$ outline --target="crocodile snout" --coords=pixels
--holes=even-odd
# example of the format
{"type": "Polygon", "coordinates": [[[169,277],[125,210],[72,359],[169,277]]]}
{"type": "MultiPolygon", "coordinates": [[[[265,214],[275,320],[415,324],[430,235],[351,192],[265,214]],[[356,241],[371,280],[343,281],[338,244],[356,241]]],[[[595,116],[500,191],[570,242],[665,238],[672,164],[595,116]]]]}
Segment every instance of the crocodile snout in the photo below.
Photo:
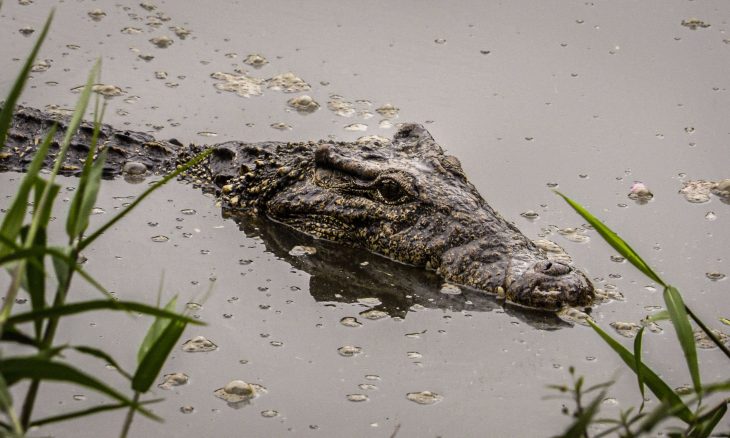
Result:
{"type": "Polygon", "coordinates": [[[512,272],[509,276],[511,281],[506,289],[506,296],[509,301],[530,307],[552,310],[558,310],[565,306],[585,306],[591,304],[595,294],[593,285],[583,273],[562,262],[556,261],[541,260],[536,262],[522,273],[512,272]]]}

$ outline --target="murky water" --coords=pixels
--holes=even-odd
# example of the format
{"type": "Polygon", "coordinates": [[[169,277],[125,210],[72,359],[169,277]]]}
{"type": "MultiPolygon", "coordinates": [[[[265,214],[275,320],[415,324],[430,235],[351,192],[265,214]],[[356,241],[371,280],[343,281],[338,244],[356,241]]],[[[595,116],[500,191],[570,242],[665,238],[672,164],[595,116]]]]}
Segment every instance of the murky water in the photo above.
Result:
{"type": "MultiPolygon", "coordinates": [[[[730,37],[726,32],[730,8],[725,2],[461,2],[447,6],[421,2],[216,2],[211,4],[105,1],[58,2],[54,25],[23,99],[26,105],[62,111],[71,107],[94,59],[103,56],[102,92],[110,96],[106,122],[182,141],[356,139],[363,135],[391,136],[397,122],[423,122],[438,142],[460,159],[468,177],[491,204],[532,238],[545,237],[560,243],[599,286],[625,298],[596,306],[592,315],[604,328],[630,336],[635,323],[662,306],[661,291],[633,270],[549,190],[554,186],[583,203],[623,235],[650,264],[682,290],[689,305],[716,327],[730,332],[717,318],[730,317],[729,206],[710,192],[705,202],[691,202],[679,191],[695,181],[718,181],[730,177],[727,119],[730,112],[730,37]],[[638,181],[654,195],[647,203],[629,198],[638,181]]],[[[442,294],[442,283],[426,273],[302,237],[266,223],[240,222],[222,217],[213,200],[182,184],[169,184],[88,250],[85,267],[120,298],[153,302],[163,274],[165,299],[178,293],[209,326],[189,328],[162,374],[187,374],[187,383],[154,391],[167,399],[154,410],[168,421],[162,425],[139,418],[132,427],[134,436],[229,436],[244,430],[247,436],[313,435],[318,436],[411,436],[544,436],[559,432],[569,420],[544,385],[566,381],[571,364],[593,383],[619,377],[603,407],[607,415],[640,403],[633,378],[588,327],[567,325],[558,318],[500,307],[493,298],[467,292],[442,294]],[[266,389],[240,403],[225,402],[213,393],[238,380],[266,389]],[[218,347],[210,351],[186,352],[181,342],[201,336],[218,347]],[[290,254],[295,246],[317,250],[290,254]]],[[[0,90],[4,95],[48,12],[49,1],[6,1],[0,14],[1,69],[0,90]]],[[[119,362],[131,368],[148,322],[123,315],[98,315],[66,321],[60,340],[114,346],[119,362]]],[[[669,326],[660,322],[661,332],[647,333],[645,357],[675,386],[691,384],[669,326]]],[[[39,416],[96,406],[103,397],[64,385],[43,385],[39,416]]],[[[78,426],[70,422],[39,429],[38,435],[106,437],[123,419],[111,412],[78,426]]],[[[119,180],[104,185],[92,223],[99,224],[146,188],[119,180]]],[[[706,382],[726,377],[727,364],[715,349],[698,351],[706,382]]],[[[0,206],[6,206],[20,176],[0,173],[0,206]]],[[[88,362],[83,367],[123,386],[104,364],[88,362]]],[[[80,281],[74,297],[95,296],[80,281]]]]}

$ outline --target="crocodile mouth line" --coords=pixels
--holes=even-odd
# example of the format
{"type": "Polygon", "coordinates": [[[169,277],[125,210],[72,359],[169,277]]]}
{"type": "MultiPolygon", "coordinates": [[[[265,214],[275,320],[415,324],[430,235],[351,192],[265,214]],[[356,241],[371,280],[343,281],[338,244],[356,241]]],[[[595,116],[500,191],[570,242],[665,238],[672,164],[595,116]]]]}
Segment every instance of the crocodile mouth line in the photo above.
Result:
{"type": "Polygon", "coordinates": [[[332,216],[324,214],[291,214],[281,217],[273,217],[272,219],[300,231],[317,238],[338,241],[347,240],[347,237],[352,235],[355,227],[340,220],[332,216]]]}

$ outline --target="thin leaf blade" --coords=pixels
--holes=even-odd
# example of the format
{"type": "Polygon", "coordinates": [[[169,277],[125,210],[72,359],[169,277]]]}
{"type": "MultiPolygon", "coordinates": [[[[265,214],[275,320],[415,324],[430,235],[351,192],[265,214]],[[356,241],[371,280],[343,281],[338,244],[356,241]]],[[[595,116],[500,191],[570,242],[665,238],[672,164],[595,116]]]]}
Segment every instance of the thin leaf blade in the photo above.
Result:
{"type": "Polygon", "coordinates": [[[694,388],[700,395],[702,388],[698,360],[694,336],[682,297],[678,290],[672,286],[667,286],[664,290],[664,299],[679,342],[682,348],[693,383],[694,388]]]}
{"type": "Polygon", "coordinates": [[[136,391],[143,393],[147,392],[154,382],[168,357],[170,353],[178,341],[186,327],[186,323],[176,319],[168,324],[163,332],[149,350],[139,365],[132,381],[132,388],[136,391]]]}

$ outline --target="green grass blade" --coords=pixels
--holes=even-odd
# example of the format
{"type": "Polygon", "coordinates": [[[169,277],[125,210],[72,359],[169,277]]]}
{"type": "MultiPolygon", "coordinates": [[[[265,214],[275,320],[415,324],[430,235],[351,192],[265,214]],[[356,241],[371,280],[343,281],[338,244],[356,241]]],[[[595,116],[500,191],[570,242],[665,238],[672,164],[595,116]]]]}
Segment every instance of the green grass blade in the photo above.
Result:
{"type": "Polygon", "coordinates": [[[0,338],[3,342],[12,342],[27,346],[33,347],[37,349],[43,348],[42,347],[41,343],[19,331],[13,326],[6,325],[4,329],[0,338]]]}
{"type": "Polygon", "coordinates": [[[12,87],[10,92],[7,97],[0,112],[0,151],[5,145],[6,135],[12,120],[12,116],[17,102],[21,94],[35,60],[42,44],[46,37],[52,21],[55,10],[52,9],[36,42],[12,87]]]}
{"type": "Polygon", "coordinates": [[[169,323],[163,332],[149,350],[139,365],[132,381],[132,388],[136,391],[143,393],[147,392],[158,376],[161,369],[169,355],[181,336],[187,325],[184,321],[176,320],[169,323]]]}
{"type": "Polygon", "coordinates": [[[593,419],[598,412],[600,404],[605,398],[606,392],[602,390],[591,402],[576,419],[569,428],[560,438],[582,438],[586,436],[586,432],[593,419]]]}
{"type": "MultiPolygon", "coordinates": [[[[52,423],[64,421],[108,411],[115,410],[128,407],[127,405],[122,403],[117,404],[110,404],[98,406],[91,408],[55,416],[48,417],[32,421],[30,424],[31,427],[43,426],[52,423]]],[[[164,399],[155,399],[138,403],[142,406],[162,401],[164,399]]]]}
{"type": "Polygon", "coordinates": [[[79,243],[78,249],[81,251],[103,234],[107,230],[129,213],[147,197],[153,192],[170,180],[176,177],[181,173],[200,162],[212,153],[212,149],[208,149],[193,158],[182,166],[166,176],[161,180],[150,187],[128,206],[97,230],[79,243]]]}
{"type": "MultiPolygon", "coordinates": [[[[33,211],[33,221],[36,222],[36,234],[39,230],[47,228],[52,212],[53,204],[60,190],[60,185],[48,182],[41,178],[36,178],[34,185],[34,206],[36,206],[33,211]],[[45,195],[45,201],[43,198],[45,195]]],[[[32,223],[29,233],[32,235],[33,225],[32,223]]]]}
{"type": "Polygon", "coordinates": [[[99,380],[75,368],[60,362],[53,361],[38,357],[18,357],[0,360],[0,374],[1,372],[10,386],[23,379],[65,382],[82,386],[104,394],[129,407],[133,407],[144,415],[154,418],[157,417],[120,393],[99,380]]]}
{"type": "MultiPolygon", "coordinates": [[[[24,222],[31,190],[46,157],[51,143],[56,131],[56,125],[53,125],[45,139],[38,149],[28,169],[26,175],[22,180],[11,205],[4,216],[0,231],[5,240],[15,241],[16,240],[24,222]]],[[[7,255],[13,249],[5,243],[0,244],[0,256],[7,255]]]]}
{"type": "Polygon", "coordinates": [[[59,317],[87,312],[97,310],[106,310],[130,312],[136,312],[149,315],[197,325],[205,325],[202,322],[179,314],[136,302],[124,301],[100,300],[93,300],[66,304],[61,306],[51,307],[38,311],[34,311],[13,315],[7,320],[7,324],[12,325],[33,321],[37,318],[46,319],[44,318],[59,317]]]}
{"type": "MultiPolygon", "coordinates": [[[[12,428],[9,424],[6,429],[11,430],[20,437],[23,431],[22,427],[16,414],[13,405],[13,401],[5,379],[0,372],[0,411],[4,412],[12,424],[12,428]]],[[[3,435],[1,431],[0,435],[3,435]]]]}
{"type": "Polygon", "coordinates": [[[666,320],[669,320],[670,318],[669,312],[666,310],[662,310],[646,317],[644,320],[648,323],[666,320]]]}
{"type": "MultiPolygon", "coordinates": [[[[44,255],[42,253],[28,258],[35,263],[28,263],[26,270],[26,278],[27,290],[30,296],[31,306],[32,310],[40,310],[46,307],[46,287],[45,289],[46,276],[44,262],[44,255]]],[[[45,228],[41,228],[36,235],[35,242],[32,242],[34,248],[45,248],[47,245],[47,238],[45,228]]],[[[40,340],[42,333],[42,320],[35,320],[34,325],[36,339],[40,340]]]]}
{"type": "MultiPolygon", "coordinates": [[[[137,363],[140,364],[148,352],[159,338],[171,321],[170,319],[157,317],[147,332],[139,348],[137,358],[137,363]]],[[[174,312],[177,304],[177,296],[174,296],[166,305],[164,309],[170,312],[174,312]]]]}
{"type": "Polygon", "coordinates": [[[667,285],[630,246],[613,231],[579,204],[558,191],[554,192],[561,197],[599,233],[607,243],[608,243],[618,252],[638,269],[654,281],[663,286],[667,285]]]}
{"type": "Polygon", "coordinates": [[[645,387],[643,370],[642,355],[642,343],[645,327],[641,327],[638,332],[635,339],[634,344],[634,351],[635,367],[637,379],[642,401],[638,412],[642,412],[644,407],[645,391],[645,387]]]}
{"type": "MultiPolygon", "coordinates": [[[[672,408],[676,408],[677,412],[677,417],[686,423],[691,423],[694,417],[689,409],[675,392],[651,369],[642,363],[641,366],[641,371],[644,377],[644,382],[660,401],[669,403],[672,408]]],[[[592,319],[587,319],[588,323],[599,335],[619,356],[636,374],[637,370],[636,365],[636,360],[633,354],[599,327],[592,319]]]]}
{"type": "Polygon", "coordinates": [[[728,400],[724,400],[720,404],[698,419],[697,424],[692,432],[687,436],[690,438],[709,438],[717,425],[725,415],[727,411],[728,400]]]}
{"type": "Polygon", "coordinates": [[[133,377],[127,372],[107,353],[102,350],[93,347],[85,346],[73,346],[68,348],[70,348],[75,350],[81,353],[98,358],[107,362],[107,364],[111,365],[123,376],[129,380],[133,377]]]}
{"type": "Polygon", "coordinates": [[[672,286],[667,286],[664,290],[663,296],[678,339],[682,348],[693,383],[695,391],[700,395],[702,387],[694,335],[686,312],[684,303],[678,290],[672,286]]]}
{"type": "Polygon", "coordinates": [[[89,217],[96,201],[100,184],[107,153],[106,149],[101,152],[98,157],[94,160],[98,138],[101,127],[101,121],[106,104],[99,113],[97,96],[94,120],[94,129],[90,148],[86,159],[75,195],[71,203],[66,226],[67,234],[71,240],[81,235],[86,229],[89,223],[89,217]]]}

